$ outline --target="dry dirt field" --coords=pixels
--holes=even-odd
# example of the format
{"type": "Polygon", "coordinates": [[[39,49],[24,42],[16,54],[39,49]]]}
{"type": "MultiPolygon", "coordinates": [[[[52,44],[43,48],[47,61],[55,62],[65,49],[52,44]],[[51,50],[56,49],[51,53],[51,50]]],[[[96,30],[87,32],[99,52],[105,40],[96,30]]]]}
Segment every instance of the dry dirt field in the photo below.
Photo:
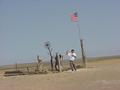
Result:
{"type": "Polygon", "coordinates": [[[120,59],[110,59],[112,60],[108,60],[98,61],[90,62],[87,64],[87,68],[77,70],[76,72],[68,71],[60,73],[40,75],[27,75],[17,76],[5,77],[4,78],[2,70],[0,73],[0,90],[120,90],[120,59]]]}

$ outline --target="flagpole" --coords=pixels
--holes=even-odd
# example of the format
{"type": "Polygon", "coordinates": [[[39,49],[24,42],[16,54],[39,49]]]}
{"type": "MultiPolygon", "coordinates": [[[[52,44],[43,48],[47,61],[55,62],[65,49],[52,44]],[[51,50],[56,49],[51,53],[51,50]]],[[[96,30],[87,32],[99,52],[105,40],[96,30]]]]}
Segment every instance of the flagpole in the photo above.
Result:
{"type": "Polygon", "coordinates": [[[87,64],[86,59],[86,58],[84,50],[84,46],[83,41],[80,30],[80,26],[79,21],[78,19],[76,23],[77,24],[79,37],[80,41],[80,46],[82,55],[83,67],[86,68],[86,62],[87,64]]]}
{"type": "Polygon", "coordinates": [[[75,13],[71,14],[71,20],[77,24],[78,32],[79,36],[78,34],[80,41],[80,47],[82,55],[83,67],[87,68],[86,67],[86,59],[84,51],[83,39],[81,37],[80,26],[78,18],[78,15],[76,11],[75,13]]]}

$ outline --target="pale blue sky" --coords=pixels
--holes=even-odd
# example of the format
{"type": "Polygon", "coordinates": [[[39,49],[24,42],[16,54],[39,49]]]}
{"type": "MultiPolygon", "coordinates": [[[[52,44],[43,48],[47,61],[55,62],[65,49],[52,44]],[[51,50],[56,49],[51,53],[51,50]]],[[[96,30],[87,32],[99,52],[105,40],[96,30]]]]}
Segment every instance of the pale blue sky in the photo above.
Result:
{"type": "Polygon", "coordinates": [[[78,52],[76,53],[80,53],[79,45],[80,46],[79,42],[78,29],[75,23],[71,22],[70,17],[70,13],[78,11],[80,30],[81,28],[81,33],[82,37],[84,40],[85,47],[85,51],[87,56],[96,56],[115,55],[120,54],[120,4],[120,0],[0,0],[0,65],[9,64],[28,62],[34,62],[36,57],[36,55],[41,55],[39,56],[45,60],[49,59],[48,58],[48,52],[44,47],[44,42],[49,41],[50,41],[53,48],[53,53],[58,52],[64,54],[66,50],[73,48],[78,52]]]}

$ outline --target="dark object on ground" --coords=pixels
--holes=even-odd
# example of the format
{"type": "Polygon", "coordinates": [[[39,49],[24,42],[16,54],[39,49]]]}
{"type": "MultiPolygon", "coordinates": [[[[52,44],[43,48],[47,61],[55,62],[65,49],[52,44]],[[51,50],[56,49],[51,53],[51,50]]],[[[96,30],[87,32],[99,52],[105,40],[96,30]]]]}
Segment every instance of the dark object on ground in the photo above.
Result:
{"type": "Polygon", "coordinates": [[[6,71],[4,74],[4,76],[13,76],[22,75],[26,75],[21,71],[6,71]]]}

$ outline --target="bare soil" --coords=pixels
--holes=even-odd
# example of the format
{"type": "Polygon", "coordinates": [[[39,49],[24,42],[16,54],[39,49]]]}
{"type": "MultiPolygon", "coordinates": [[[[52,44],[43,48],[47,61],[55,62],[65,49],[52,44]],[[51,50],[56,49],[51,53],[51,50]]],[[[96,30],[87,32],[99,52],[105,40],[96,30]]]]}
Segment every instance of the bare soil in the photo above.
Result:
{"type": "Polygon", "coordinates": [[[112,60],[108,60],[98,61],[90,62],[87,64],[87,68],[83,68],[73,72],[74,71],[65,71],[67,72],[45,74],[39,75],[40,74],[34,75],[24,75],[18,76],[4,77],[3,74],[5,72],[1,71],[0,72],[0,90],[120,90],[120,59],[110,59],[112,60]]]}

